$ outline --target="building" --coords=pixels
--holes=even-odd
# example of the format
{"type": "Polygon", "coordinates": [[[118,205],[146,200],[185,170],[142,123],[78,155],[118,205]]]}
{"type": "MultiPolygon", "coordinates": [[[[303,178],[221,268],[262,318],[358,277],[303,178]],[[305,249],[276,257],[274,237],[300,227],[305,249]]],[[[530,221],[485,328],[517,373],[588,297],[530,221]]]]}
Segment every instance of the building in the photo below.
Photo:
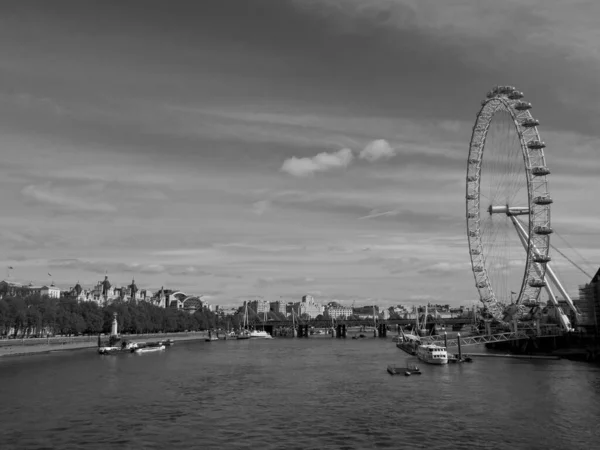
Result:
{"type": "Polygon", "coordinates": [[[179,291],[165,290],[166,300],[166,307],[172,308],[183,309],[184,307],[184,301],[189,297],[185,292],[179,291]]]}
{"type": "Polygon", "coordinates": [[[255,300],[250,302],[249,301],[248,306],[252,309],[258,314],[264,314],[269,312],[270,310],[270,304],[268,301],[264,300],[255,300]]]}
{"type": "Polygon", "coordinates": [[[161,287],[161,288],[155,295],[150,298],[150,302],[156,306],[158,306],[162,308],[166,308],[167,302],[167,296],[163,287],[161,287]]]}
{"type": "Polygon", "coordinates": [[[291,316],[293,311],[297,316],[299,313],[299,308],[300,302],[288,302],[285,306],[285,315],[287,316],[291,316]]]}
{"type": "Polygon", "coordinates": [[[297,312],[299,316],[307,315],[310,318],[315,318],[318,316],[323,314],[325,308],[321,305],[315,302],[314,298],[310,295],[306,295],[302,297],[302,301],[299,303],[297,312]]]}
{"type": "MultiPolygon", "coordinates": [[[[581,314],[580,320],[577,325],[593,330],[596,334],[600,332],[600,268],[590,282],[585,285],[580,286],[579,291],[579,300],[573,302],[581,314]]],[[[563,311],[567,312],[568,310],[563,307],[563,311]]]]}
{"type": "Polygon", "coordinates": [[[183,309],[187,312],[191,314],[195,313],[196,311],[201,310],[203,306],[203,302],[201,301],[200,297],[196,296],[190,296],[192,297],[188,297],[181,302],[182,306],[183,309]]]}
{"type": "Polygon", "coordinates": [[[269,304],[269,308],[271,312],[278,313],[285,313],[285,305],[281,305],[283,304],[279,301],[274,301],[276,302],[270,302],[269,304]]]}
{"type": "Polygon", "coordinates": [[[352,307],[347,307],[339,305],[330,305],[325,310],[325,315],[332,319],[342,318],[346,318],[352,315],[353,311],[352,307]]]}
{"type": "Polygon", "coordinates": [[[60,289],[55,286],[52,282],[50,286],[42,286],[40,289],[40,294],[43,296],[47,296],[51,298],[60,298],[61,294],[61,293],[60,289]]]}
{"type": "Polygon", "coordinates": [[[19,295],[24,296],[33,295],[37,294],[43,296],[47,296],[51,298],[61,298],[61,290],[52,283],[50,286],[45,285],[43,286],[35,286],[31,283],[24,285],[20,283],[2,280],[0,283],[0,298],[7,296],[15,296],[19,295]]]}

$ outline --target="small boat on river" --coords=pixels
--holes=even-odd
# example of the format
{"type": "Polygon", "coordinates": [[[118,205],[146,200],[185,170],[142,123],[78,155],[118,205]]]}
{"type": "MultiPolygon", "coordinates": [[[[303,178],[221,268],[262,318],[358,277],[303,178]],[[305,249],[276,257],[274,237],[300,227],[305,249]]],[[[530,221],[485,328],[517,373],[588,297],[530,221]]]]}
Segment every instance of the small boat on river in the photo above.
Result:
{"type": "Polygon", "coordinates": [[[249,335],[251,339],[272,339],[272,337],[267,331],[261,330],[252,330],[249,335]]]}
{"type": "Polygon", "coordinates": [[[141,347],[132,349],[131,351],[138,354],[152,352],[161,351],[166,349],[166,346],[162,344],[159,345],[155,346],[153,346],[141,347]]]}

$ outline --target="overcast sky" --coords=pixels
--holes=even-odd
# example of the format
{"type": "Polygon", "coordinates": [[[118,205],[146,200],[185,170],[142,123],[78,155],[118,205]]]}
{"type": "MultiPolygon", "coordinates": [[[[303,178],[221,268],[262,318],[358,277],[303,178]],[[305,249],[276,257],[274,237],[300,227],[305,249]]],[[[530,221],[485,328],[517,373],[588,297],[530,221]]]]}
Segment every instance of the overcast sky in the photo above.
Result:
{"type": "MultiPolygon", "coordinates": [[[[478,298],[470,268],[465,227],[465,171],[471,128],[485,93],[496,84],[513,84],[525,93],[547,146],[553,226],[577,253],[553,235],[553,243],[591,272],[600,261],[600,207],[595,195],[600,189],[599,131],[600,85],[600,2],[546,0],[496,1],[309,0],[93,1],[15,1],[0,2],[0,206],[0,258],[16,281],[90,286],[107,273],[114,285],[129,283],[134,276],[139,288],[176,288],[205,296],[212,304],[236,304],[255,297],[291,301],[311,292],[321,303],[335,298],[345,303],[412,304],[427,301],[467,305],[478,298]]],[[[565,281],[573,293],[587,278],[579,272],[565,270],[565,281]]]]}

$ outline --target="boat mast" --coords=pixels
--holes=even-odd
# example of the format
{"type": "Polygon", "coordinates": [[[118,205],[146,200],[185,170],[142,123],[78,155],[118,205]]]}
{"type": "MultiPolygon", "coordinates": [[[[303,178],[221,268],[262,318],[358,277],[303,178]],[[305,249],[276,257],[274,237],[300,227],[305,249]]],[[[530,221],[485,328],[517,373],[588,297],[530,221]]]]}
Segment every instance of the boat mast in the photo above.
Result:
{"type": "Polygon", "coordinates": [[[415,327],[417,336],[419,333],[420,328],[419,321],[418,312],[418,308],[415,306],[413,306],[413,311],[415,312],[416,328],[415,327]]]}

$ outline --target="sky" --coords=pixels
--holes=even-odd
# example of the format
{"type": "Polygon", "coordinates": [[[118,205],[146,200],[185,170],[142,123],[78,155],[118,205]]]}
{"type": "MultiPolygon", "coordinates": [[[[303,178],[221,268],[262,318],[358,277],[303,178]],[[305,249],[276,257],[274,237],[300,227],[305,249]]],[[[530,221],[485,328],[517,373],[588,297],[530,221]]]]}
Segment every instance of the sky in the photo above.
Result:
{"type": "MultiPolygon", "coordinates": [[[[532,104],[546,148],[552,204],[553,243],[592,275],[600,263],[600,207],[594,193],[599,191],[600,45],[600,3],[589,1],[528,0],[512,1],[349,0],[55,1],[14,1],[0,3],[0,258],[12,280],[40,284],[52,282],[65,289],[79,282],[88,288],[107,274],[114,286],[129,284],[134,277],[139,288],[171,288],[202,296],[212,304],[237,305],[248,299],[295,301],[310,293],[320,302],[392,305],[426,303],[473,304],[478,298],[470,265],[465,226],[465,172],[471,129],[486,92],[496,84],[515,85],[532,104]]],[[[570,292],[589,279],[556,261],[570,292]]]]}

